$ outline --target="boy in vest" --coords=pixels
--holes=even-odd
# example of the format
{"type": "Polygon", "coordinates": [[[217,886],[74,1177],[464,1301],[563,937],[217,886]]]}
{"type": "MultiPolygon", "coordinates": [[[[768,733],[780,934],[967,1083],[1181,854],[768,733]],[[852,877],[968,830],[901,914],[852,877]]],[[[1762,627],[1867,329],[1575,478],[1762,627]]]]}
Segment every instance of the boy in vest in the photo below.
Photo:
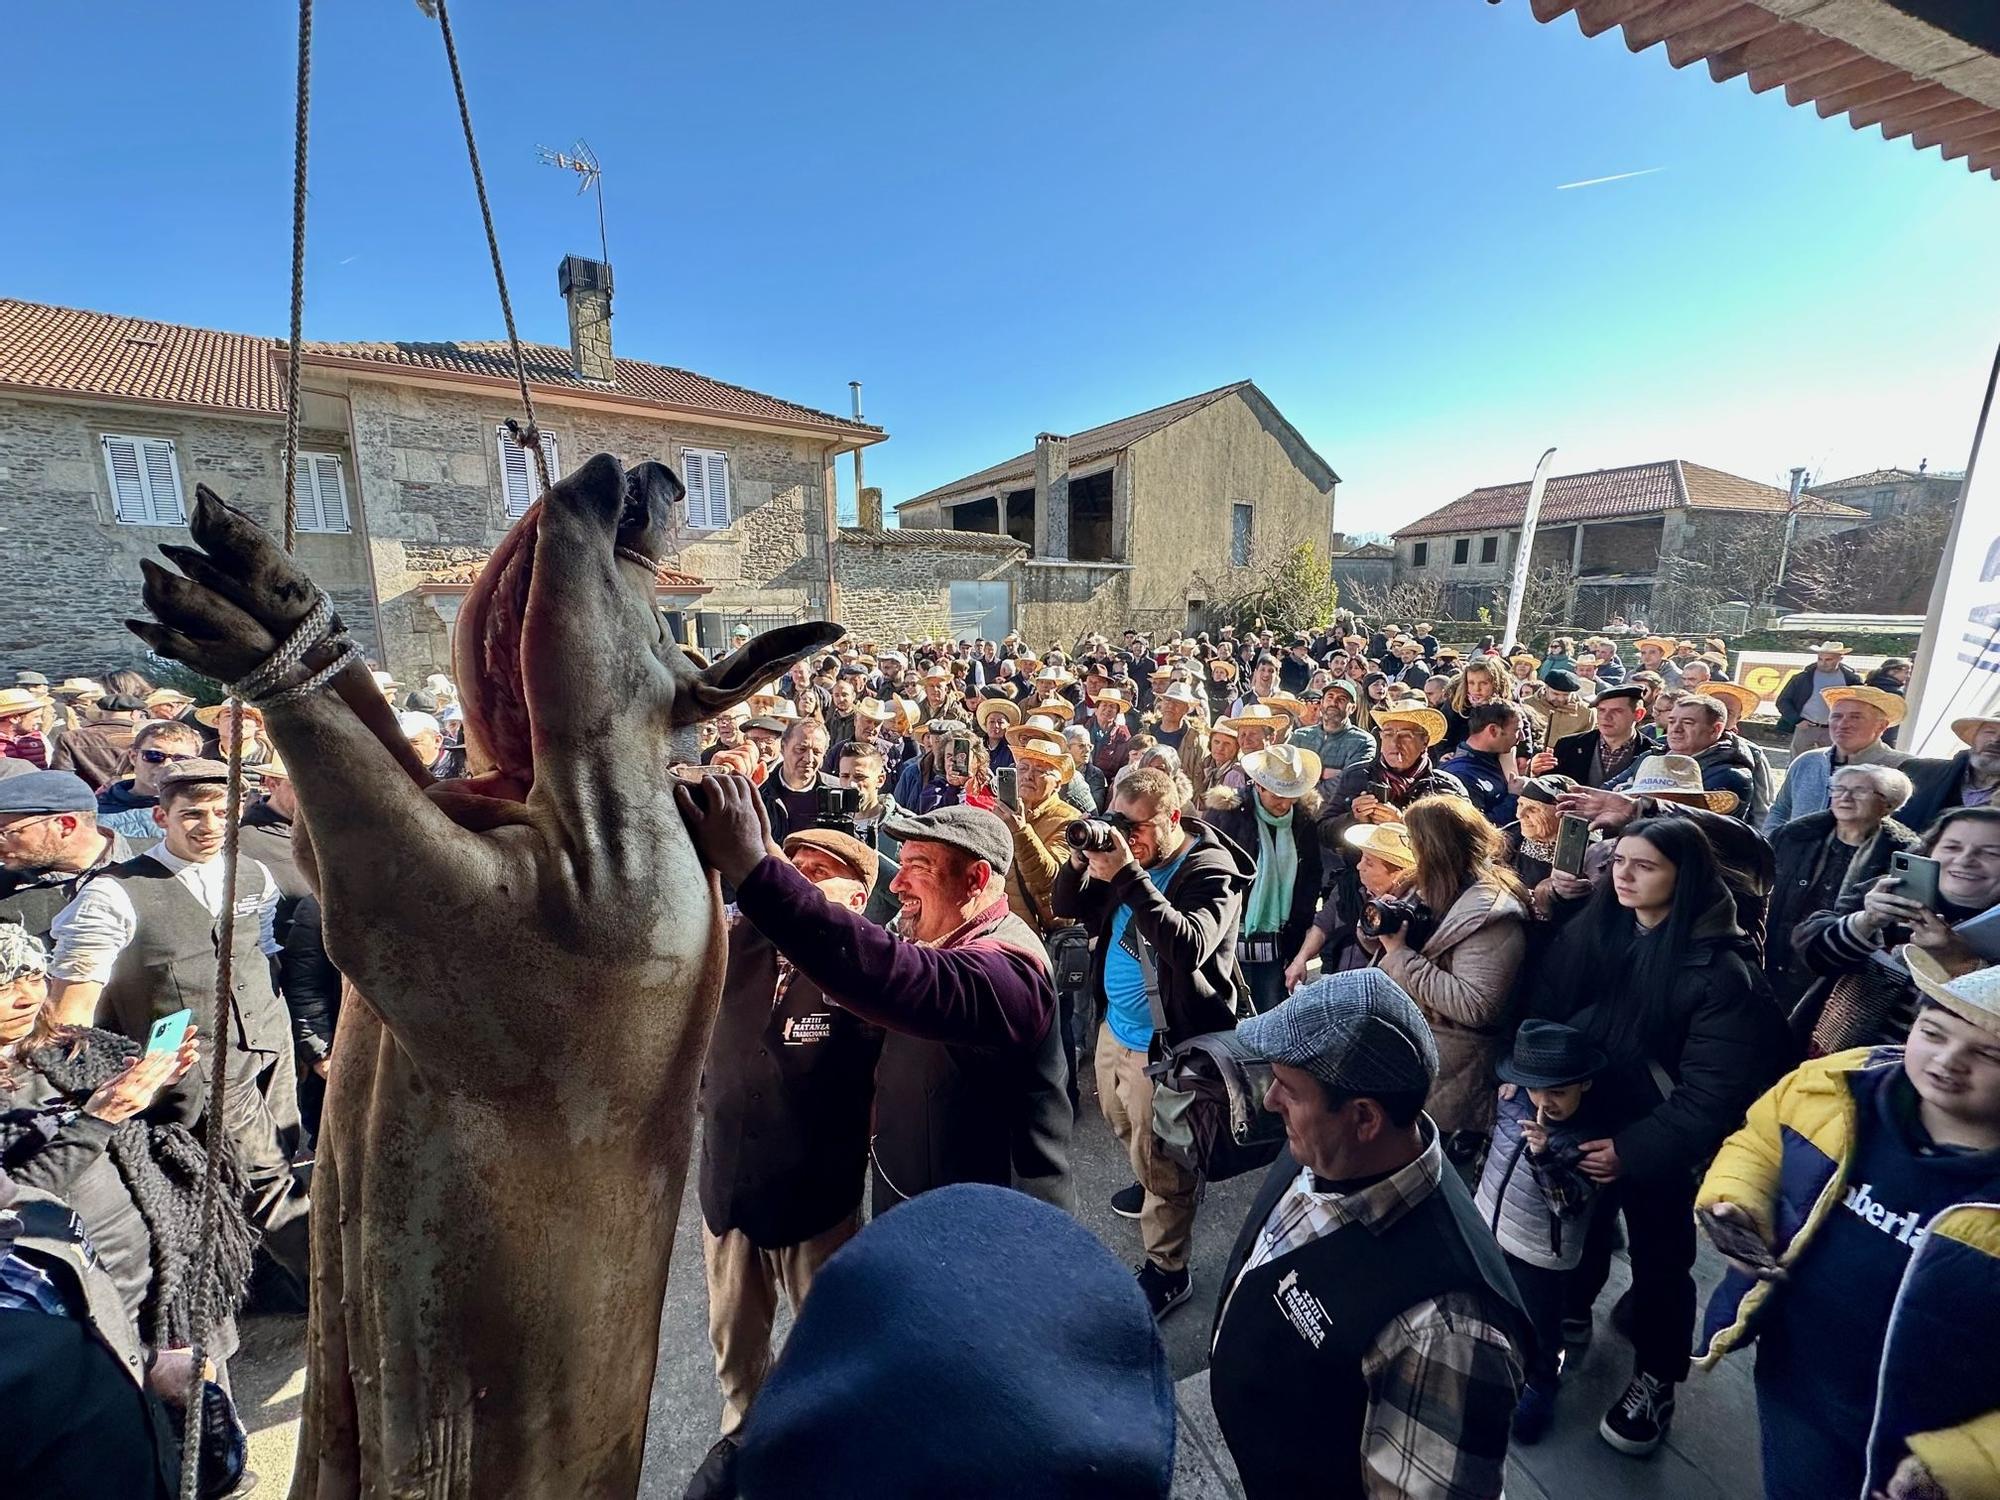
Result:
{"type": "Polygon", "coordinates": [[[1461,1500],[1499,1500],[1509,1431],[1533,1335],[1505,1261],[1455,1171],[1446,1168],[1437,1127],[1422,1111],[1440,1064],[1434,1037],[1415,1003],[1380,969],[1363,969],[1320,978],[1232,1033],[1239,1055],[1272,1068],[1265,1106],[1284,1118],[1287,1146],[1267,1176],[1229,1259],[1211,1347],[1211,1399],[1249,1500],[1288,1500],[1301,1495],[1347,1500],[1418,1493],[1461,1500]]]}
{"type": "MultiPolygon", "coordinates": [[[[102,1025],[144,1043],[154,1022],[190,1007],[202,1023],[204,1070],[220,957],[228,767],[219,761],[192,759],[172,765],[160,776],[153,818],[163,837],[153,850],[96,873],[55,920],[50,1006],[64,1024],[102,1025]]],[[[224,1126],[235,1146],[246,1181],[246,1211],[274,1261],[304,1288],[308,1257],[307,1198],[290,1165],[301,1136],[291,1022],[272,985],[269,957],[281,951],[273,931],[279,888],[267,870],[252,858],[239,859],[233,932],[231,1013],[222,1040],[229,1050],[224,1126]]]]}
{"type": "Polygon", "coordinates": [[[1593,1077],[1607,1064],[1602,1050],[1585,1034],[1555,1022],[1529,1019],[1521,1024],[1510,1055],[1495,1068],[1502,1081],[1493,1138],[1475,1197],[1480,1216],[1493,1232],[1534,1327],[1535,1347],[1512,1426],[1514,1440],[1527,1445],[1540,1440],[1551,1423],[1562,1363],[1562,1323],[1565,1277],[1579,1262],[1600,1186],[1579,1170],[1582,1143],[1606,1133],[1590,1109],[1593,1077]]]}

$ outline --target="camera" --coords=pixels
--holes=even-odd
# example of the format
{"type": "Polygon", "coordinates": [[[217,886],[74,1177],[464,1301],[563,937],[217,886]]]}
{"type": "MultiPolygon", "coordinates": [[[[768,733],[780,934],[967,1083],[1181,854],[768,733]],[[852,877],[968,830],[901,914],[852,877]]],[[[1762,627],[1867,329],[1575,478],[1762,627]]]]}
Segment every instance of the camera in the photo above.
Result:
{"type": "Polygon", "coordinates": [[[1435,918],[1427,906],[1415,898],[1387,896],[1369,898],[1364,904],[1356,923],[1358,930],[1365,935],[1378,938],[1385,934],[1402,931],[1411,947],[1420,949],[1436,928],[1435,918]]]}
{"type": "Polygon", "coordinates": [[[1076,820],[1063,826],[1063,835],[1072,849],[1085,853],[1108,852],[1115,847],[1113,835],[1129,833],[1133,823],[1122,815],[1114,813],[1106,818],[1076,820]]]}
{"type": "Polygon", "coordinates": [[[857,833],[855,817],[860,805],[860,792],[858,788],[843,786],[823,786],[817,789],[814,827],[834,830],[853,836],[857,833]]]}

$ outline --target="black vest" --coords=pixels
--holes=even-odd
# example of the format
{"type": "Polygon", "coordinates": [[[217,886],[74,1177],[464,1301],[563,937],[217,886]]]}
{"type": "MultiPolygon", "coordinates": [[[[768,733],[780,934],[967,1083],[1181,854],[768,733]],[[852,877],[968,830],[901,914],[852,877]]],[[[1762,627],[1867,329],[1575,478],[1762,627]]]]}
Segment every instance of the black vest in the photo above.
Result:
{"type": "Polygon", "coordinates": [[[1525,1365],[1532,1333],[1501,1253],[1457,1175],[1447,1165],[1438,1188],[1382,1232],[1352,1224],[1237,1276],[1255,1247],[1272,1210],[1301,1170],[1288,1149],[1272,1167],[1228,1261],[1212,1350],[1210,1384],[1212,1404],[1250,1500],[1309,1495],[1337,1500],[1364,1496],[1359,1456],[1367,1401],[1360,1361],[1379,1334],[1396,1316],[1420,1302],[1458,1290],[1478,1295],[1488,1318],[1507,1330],[1525,1365]]]}
{"type": "MultiPolygon", "coordinates": [[[[94,879],[117,882],[126,891],[138,920],[134,936],[117,958],[101,1001],[111,1029],[144,1043],[154,1022],[185,1007],[194,1010],[204,1060],[209,1046],[219,961],[221,923],[167,867],[146,854],[107,868],[94,879]]],[[[268,888],[268,878],[259,865],[245,858],[239,867],[233,947],[231,1049],[238,1062],[231,1070],[231,1080],[259,1071],[274,1056],[291,1054],[291,1034],[287,1015],[273,988],[269,962],[262,950],[258,908],[268,888]]]]}
{"type": "MultiPolygon", "coordinates": [[[[878,1174],[891,1193],[874,1201],[877,1212],[929,1189],[966,1181],[1013,1187],[1069,1211],[1073,1206],[1067,1151],[1074,1114],[1066,1090],[1067,1066],[1046,957],[1041,957],[1039,982],[1049,990],[1049,1025],[1031,1050],[995,1049],[947,1044],[893,1031],[886,1032],[876,1076],[876,1131],[872,1151],[878,1174]]],[[[1030,927],[1010,911],[988,937],[1029,955],[1043,955],[1041,942],[1030,927]]]]}
{"type": "Polygon", "coordinates": [[[773,1250],[803,1243],[858,1211],[867,1159],[874,1071],[881,1046],[880,1032],[830,1002],[808,976],[791,970],[783,997],[774,1002],[780,977],[778,952],[754,925],[740,918],[731,925],[723,996],[705,1062],[700,1092],[701,1136],[699,1195],[704,1221],[717,1236],[738,1229],[760,1248],[773,1250]]]}

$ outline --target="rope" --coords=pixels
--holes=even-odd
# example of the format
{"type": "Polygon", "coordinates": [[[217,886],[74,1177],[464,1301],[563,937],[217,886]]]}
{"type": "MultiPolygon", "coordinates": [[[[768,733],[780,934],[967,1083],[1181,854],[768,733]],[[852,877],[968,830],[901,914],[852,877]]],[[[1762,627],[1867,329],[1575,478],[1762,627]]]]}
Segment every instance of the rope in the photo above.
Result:
{"type": "Polygon", "coordinates": [[[305,275],[307,152],[312,24],[312,0],[299,0],[298,53],[297,60],[289,344],[284,462],[284,551],[294,552],[297,529],[297,468],[301,414],[302,325],[305,275]]]}
{"type": "Polygon", "coordinates": [[[526,372],[523,353],[507,288],[500,249],[476,145],[474,130],[448,12],[447,0],[428,0],[438,19],[450,69],[471,170],[484,227],[526,424],[507,424],[517,442],[532,454],[543,492],[550,488],[551,481],[526,372]]]}

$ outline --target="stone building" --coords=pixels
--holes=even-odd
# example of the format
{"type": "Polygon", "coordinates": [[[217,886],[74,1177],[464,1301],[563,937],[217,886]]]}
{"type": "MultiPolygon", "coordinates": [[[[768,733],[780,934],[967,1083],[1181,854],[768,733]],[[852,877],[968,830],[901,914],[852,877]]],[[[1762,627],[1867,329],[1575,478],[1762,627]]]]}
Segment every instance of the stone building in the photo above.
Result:
{"type": "MultiPolygon", "coordinates": [[[[139,560],[163,541],[185,540],[184,516],[200,483],[276,528],[280,525],[286,348],[281,341],[0,299],[0,666],[94,672],[134,660],[138,647],[118,622],[139,609],[139,560]]],[[[532,461],[501,425],[520,412],[506,343],[309,342],[303,353],[299,558],[336,600],[353,634],[402,679],[449,668],[449,629],[471,576],[536,494],[532,461]]],[[[739,620],[756,628],[836,611],[833,466],[838,455],[883,440],[882,429],[674,368],[611,354],[609,267],[571,257],[561,268],[572,346],[523,345],[546,452],[556,476],[597,451],[669,461],[688,483],[687,529],[659,596],[707,648],[721,647],[739,620]]]]}
{"type": "MultiPolygon", "coordinates": [[[[1532,566],[1566,569],[1574,583],[1570,623],[1599,628],[1618,616],[1676,628],[1678,621],[1654,618],[1678,559],[1712,572],[1733,553],[1776,549],[1784,529],[1788,491],[1680,459],[1551,477],[1547,482],[1533,545],[1532,566]]],[[[1435,581],[1441,588],[1446,616],[1467,619],[1504,596],[1518,550],[1530,482],[1521,481],[1474,490],[1395,532],[1396,581],[1435,581]]],[[[1794,540],[1802,544],[1866,520],[1864,510],[1808,494],[1802,498],[1794,540]]]]}
{"type": "Polygon", "coordinates": [[[1332,578],[1344,601],[1358,591],[1376,591],[1393,582],[1397,555],[1395,548],[1381,541],[1356,542],[1342,533],[1332,537],[1330,567],[1332,578]]]}
{"type": "Polygon", "coordinates": [[[951,543],[933,536],[934,547],[963,548],[966,534],[1014,542],[1009,565],[977,579],[969,568],[959,593],[987,619],[1009,618],[1036,644],[1127,624],[1161,632],[1200,623],[1210,601],[1303,540],[1329,548],[1338,476],[1252,382],[1244,381],[1070,435],[1039,434],[1031,450],[905,501],[896,508],[905,533],[953,533],[951,543]]]}
{"type": "Polygon", "coordinates": [[[1957,471],[1929,471],[1925,460],[1914,470],[1899,468],[1877,470],[1811,486],[1806,492],[1817,497],[1849,505],[1867,512],[1871,520],[1881,521],[1922,511],[1947,510],[1957,501],[1965,475],[1957,471]]]}

